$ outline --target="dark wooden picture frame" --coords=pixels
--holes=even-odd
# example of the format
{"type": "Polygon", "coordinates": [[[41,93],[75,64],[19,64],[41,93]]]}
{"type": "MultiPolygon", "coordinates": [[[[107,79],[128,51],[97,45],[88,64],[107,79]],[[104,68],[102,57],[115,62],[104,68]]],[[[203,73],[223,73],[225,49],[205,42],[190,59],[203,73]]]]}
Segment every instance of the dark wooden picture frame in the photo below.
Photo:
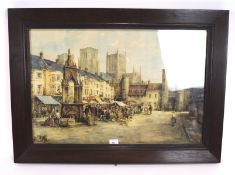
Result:
{"type": "Polygon", "coordinates": [[[226,71],[226,62],[228,31],[228,20],[229,12],[225,10],[170,10],[138,9],[8,9],[9,29],[10,67],[11,93],[12,121],[14,148],[14,161],[17,163],[107,163],[111,164],[128,163],[220,163],[221,157],[222,135],[224,106],[226,71]],[[156,145],[152,144],[134,145],[119,145],[59,144],[33,144],[32,137],[32,132],[30,74],[29,30],[34,28],[47,29],[57,29],[61,28],[66,29],[85,28],[94,29],[195,29],[202,29],[207,30],[207,43],[206,60],[205,83],[204,112],[204,118],[202,135],[202,144],[194,145],[184,145],[164,144],[156,145]]]}

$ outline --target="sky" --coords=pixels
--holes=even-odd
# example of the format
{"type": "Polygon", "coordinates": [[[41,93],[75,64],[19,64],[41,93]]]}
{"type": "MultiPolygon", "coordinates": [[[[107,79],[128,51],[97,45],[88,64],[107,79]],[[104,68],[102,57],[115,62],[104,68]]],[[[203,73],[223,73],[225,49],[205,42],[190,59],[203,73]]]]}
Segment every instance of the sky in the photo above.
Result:
{"type": "Polygon", "coordinates": [[[132,72],[133,68],[139,72],[141,68],[142,79],[145,81],[161,82],[161,72],[163,68],[165,68],[169,87],[172,89],[176,88],[179,89],[191,87],[198,87],[204,85],[204,76],[206,48],[206,31],[200,30],[156,30],[124,29],[60,29],[32,29],[30,32],[30,50],[31,54],[38,55],[42,51],[46,59],[55,60],[59,54],[66,53],[69,48],[72,54],[74,54],[76,63],[80,55],[80,48],[91,47],[98,49],[98,54],[100,62],[100,72],[106,72],[106,52],[116,52],[117,50],[120,52],[126,53],[127,61],[127,72],[132,72]]]}

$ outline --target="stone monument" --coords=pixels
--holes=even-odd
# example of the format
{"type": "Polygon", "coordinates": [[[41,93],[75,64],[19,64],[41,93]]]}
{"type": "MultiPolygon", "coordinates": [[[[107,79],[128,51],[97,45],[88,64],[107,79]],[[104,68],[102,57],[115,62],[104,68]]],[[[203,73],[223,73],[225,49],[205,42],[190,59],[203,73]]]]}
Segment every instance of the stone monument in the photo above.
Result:
{"type": "Polygon", "coordinates": [[[83,118],[83,111],[82,94],[82,90],[83,86],[81,82],[81,81],[78,80],[78,71],[77,66],[74,61],[73,57],[71,56],[70,49],[68,51],[68,57],[66,61],[65,62],[63,75],[62,86],[62,101],[61,116],[66,118],[73,117],[77,122],[82,116],[83,118]]]}

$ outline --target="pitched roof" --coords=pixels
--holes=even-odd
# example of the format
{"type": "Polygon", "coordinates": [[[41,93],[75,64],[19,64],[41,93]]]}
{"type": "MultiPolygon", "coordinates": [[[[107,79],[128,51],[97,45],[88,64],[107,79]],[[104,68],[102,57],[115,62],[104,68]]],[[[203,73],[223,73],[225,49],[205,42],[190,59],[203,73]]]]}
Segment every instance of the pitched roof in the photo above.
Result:
{"type": "Polygon", "coordinates": [[[49,68],[48,67],[48,66],[44,59],[41,59],[39,56],[31,55],[31,68],[33,69],[37,69],[41,70],[49,68]]]}
{"type": "Polygon", "coordinates": [[[50,70],[59,71],[63,72],[63,68],[64,66],[55,62],[54,62],[50,60],[44,59],[45,61],[48,65],[50,70]]]}
{"type": "Polygon", "coordinates": [[[160,83],[149,83],[148,86],[148,90],[151,91],[157,90],[161,90],[162,86],[162,84],[160,83]]]}
{"type": "Polygon", "coordinates": [[[78,73],[83,76],[87,76],[87,77],[95,79],[99,81],[104,81],[104,79],[100,76],[96,74],[91,73],[84,70],[78,69],[78,73]]]}
{"type": "Polygon", "coordinates": [[[129,87],[129,91],[128,95],[131,96],[145,96],[147,91],[150,91],[161,90],[162,86],[162,84],[160,83],[150,83],[148,84],[130,84],[129,87]]]}
{"type": "Polygon", "coordinates": [[[146,93],[148,86],[147,84],[131,84],[133,85],[129,85],[129,91],[128,95],[131,96],[142,96],[146,95],[146,93]]]}
{"type": "MultiPolygon", "coordinates": [[[[59,71],[63,73],[64,69],[63,71],[64,65],[59,64],[55,62],[44,58],[45,59],[40,58],[39,56],[31,55],[31,69],[36,69],[40,70],[47,69],[55,71],[59,71]]],[[[99,81],[105,81],[101,76],[85,71],[86,70],[77,69],[78,73],[83,76],[86,76],[90,78],[95,79],[99,81]]]]}
{"type": "Polygon", "coordinates": [[[107,81],[112,81],[114,79],[114,75],[109,73],[103,73],[102,71],[101,76],[102,78],[107,81]]]}

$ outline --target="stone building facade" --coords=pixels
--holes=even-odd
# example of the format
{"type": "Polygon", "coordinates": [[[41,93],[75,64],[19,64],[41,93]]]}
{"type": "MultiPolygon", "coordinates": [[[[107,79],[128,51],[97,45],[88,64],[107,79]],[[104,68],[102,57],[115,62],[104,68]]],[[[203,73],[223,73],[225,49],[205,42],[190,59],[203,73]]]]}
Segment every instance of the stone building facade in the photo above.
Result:
{"type": "MultiPolygon", "coordinates": [[[[31,93],[33,108],[36,95],[37,96],[51,96],[56,99],[61,99],[62,103],[62,82],[63,78],[64,66],[53,61],[43,58],[43,54],[41,52],[40,56],[31,55],[31,93]]],[[[81,82],[83,86],[82,93],[82,99],[86,99],[92,96],[97,96],[103,98],[112,100],[114,97],[114,88],[109,82],[104,80],[101,76],[88,72],[88,71],[75,68],[77,72],[77,79],[81,82]]],[[[73,82],[72,86],[75,84],[73,82]]]]}
{"type": "Polygon", "coordinates": [[[164,109],[168,102],[168,87],[165,72],[164,68],[162,71],[162,83],[152,83],[149,81],[146,83],[133,83],[135,84],[130,83],[129,78],[127,75],[123,75],[123,76],[120,82],[120,88],[119,92],[121,99],[127,102],[133,102],[139,104],[147,105],[151,105],[155,110],[166,110],[164,109]]]}
{"type": "Polygon", "coordinates": [[[85,48],[80,49],[80,60],[79,58],[78,62],[80,69],[89,71],[90,72],[94,74],[100,75],[98,74],[100,73],[99,66],[100,62],[99,64],[98,51],[99,50],[91,47],[87,47],[85,48]]]}

